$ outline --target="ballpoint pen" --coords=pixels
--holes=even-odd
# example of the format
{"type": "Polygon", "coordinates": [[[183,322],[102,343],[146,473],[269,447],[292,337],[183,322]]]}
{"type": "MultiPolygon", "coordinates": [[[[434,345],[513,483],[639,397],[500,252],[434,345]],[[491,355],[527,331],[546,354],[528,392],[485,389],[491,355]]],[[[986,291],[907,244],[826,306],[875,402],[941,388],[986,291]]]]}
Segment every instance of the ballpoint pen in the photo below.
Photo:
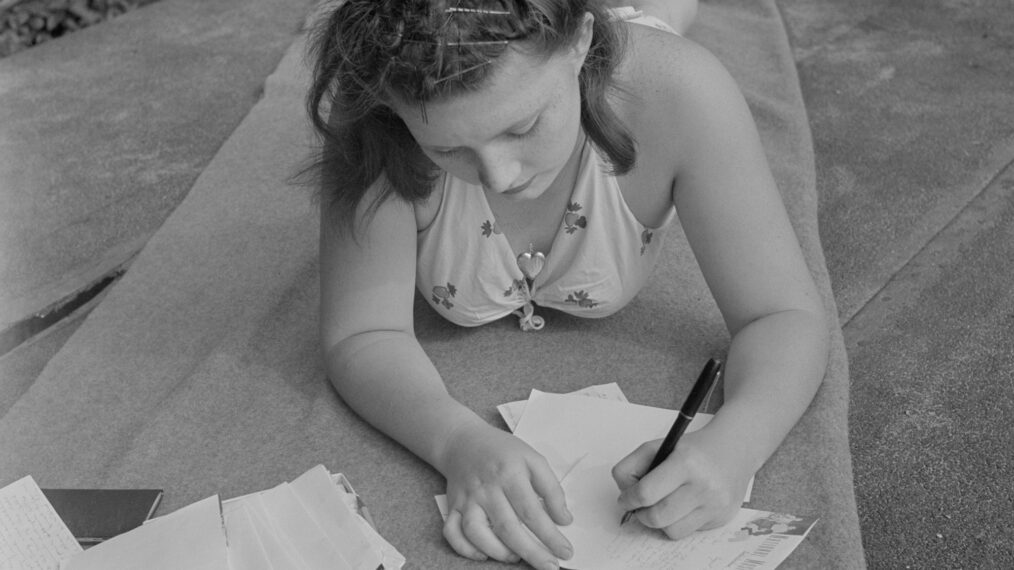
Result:
{"type": "MultiPolygon", "coordinates": [[[[721,372],[722,365],[721,361],[711,358],[705,365],[676,417],[674,422],[649,466],[645,475],[664,461],[672,453],[681,437],[691,422],[714,385],[721,372]]],[[[626,523],[634,514],[635,510],[625,512],[621,520],[621,525],[626,523]]]]}

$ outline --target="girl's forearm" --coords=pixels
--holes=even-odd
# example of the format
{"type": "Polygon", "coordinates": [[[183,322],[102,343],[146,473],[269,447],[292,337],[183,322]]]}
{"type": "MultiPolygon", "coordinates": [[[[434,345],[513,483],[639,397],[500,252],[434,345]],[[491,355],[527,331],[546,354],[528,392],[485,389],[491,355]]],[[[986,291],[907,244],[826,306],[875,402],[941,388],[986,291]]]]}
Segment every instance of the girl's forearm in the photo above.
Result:
{"type": "Polygon", "coordinates": [[[733,338],[725,367],[724,402],[709,428],[719,433],[722,441],[733,447],[730,451],[747,460],[752,473],[761,467],[780,444],[808,407],[823,379],[827,361],[829,335],[825,318],[819,314],[800,310],[775,313],[753,321],[737,332],[733,338]]]}
{"type": "Polygon", "coordinates": [[[476,414],[450,396],[438,372],[415,338],[409,334],[397,331],[376,331],[353,336],[326,350],[325,359],[329,376],[342,398],[365,420],[397,441],[442,472],[446,444],[457,430],[473,425],[487,425],[476,414]]]}

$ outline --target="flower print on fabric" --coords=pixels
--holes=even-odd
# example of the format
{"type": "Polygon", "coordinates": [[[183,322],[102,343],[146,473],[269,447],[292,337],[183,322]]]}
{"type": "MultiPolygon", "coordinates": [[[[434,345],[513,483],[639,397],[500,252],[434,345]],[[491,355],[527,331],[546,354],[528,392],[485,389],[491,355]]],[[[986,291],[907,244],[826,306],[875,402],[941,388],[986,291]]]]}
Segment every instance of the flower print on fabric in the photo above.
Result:
{"type": "Polygon", "coordinates": [[[432,300],[435,305],[443,305],[445,308],[450,309],[454,306],[450,301],[451,298],[455,297],[457,289],[454,285],[448,282],[445,286],[434,286],[432,290],[432,300]]]}
{"type": "Polygon", "coordinates": [[[506,289],[504,293],[504,297],[508,298],[527,299],[526,295],[528,290],[526,282],[522,279],[514,279],[509,288],[506,289]]]}
{"type": "Polygon", "coordinates": [[[643,257],[648,246],[651,242],[653,237],[653,232],[648,229],[644,229],[641,235],[641,244],[640,253],[643,257]]]}
{"type": "Polygon", "coordinates": [[[495,221],[487,219],[480,225],[481,232],[484,237],[490,238],[494,234],[502,234],[502,232],[498,226],[495,221]]]}
{"type": "Polygon", "coordinates": [[[565,303],[577,305],[578,307],[585,308],[594,308],[600,303],[589,297],[589,293],[583,290],[580,290],[573,293],[568,294],[568,296],[565,300],[565,303]]]}
{"type": "Polygon", "coordinates": [[[569,202],[567,208],[564,218],[564,222],[565,232],[568,234],[573,234],[579,229],[584,229],[587,225],[587,218],[579,213],[583,206],[576,202],[569,202]]]}

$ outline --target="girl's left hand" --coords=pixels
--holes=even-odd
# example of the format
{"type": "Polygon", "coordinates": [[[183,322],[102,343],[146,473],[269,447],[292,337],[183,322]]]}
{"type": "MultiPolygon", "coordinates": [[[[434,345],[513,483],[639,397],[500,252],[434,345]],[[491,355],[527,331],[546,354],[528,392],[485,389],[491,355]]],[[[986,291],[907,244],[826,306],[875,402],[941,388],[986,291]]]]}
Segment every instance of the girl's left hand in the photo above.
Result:
{"type": "Polygon", "coordinates": [[[749,479],[753,474],[742,461],[722,453],[722,447],[710,439],[706,427],[682,437],[671,455],[651,472],[645,474],[662,440],[644,443],[614,466],[611,474],[622,491],[618,501],[625,511],[636,510],[634,517],[646,526],[663,530],[667,536],[675,540],[689,535],[695,531],[720,527],[731,519],[741,505],[749,479]]]}

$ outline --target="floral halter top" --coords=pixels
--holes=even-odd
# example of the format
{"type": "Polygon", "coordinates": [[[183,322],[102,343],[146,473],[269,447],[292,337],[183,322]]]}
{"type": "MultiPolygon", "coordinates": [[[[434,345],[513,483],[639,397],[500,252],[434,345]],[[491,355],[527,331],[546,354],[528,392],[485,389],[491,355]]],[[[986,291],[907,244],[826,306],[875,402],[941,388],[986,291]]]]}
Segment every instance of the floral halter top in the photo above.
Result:
{"type": "Polygon", "coordinates": [[[660,228],[647,228],[638,221],[625,203],[615,178],[604,169],[606,165],[591,143],[584,143],[575,187],[549,253],[543,260],[515,253],[498,227],[482,188],[445,174],[434,191],[442,191],[442,202],[432,223],[418,233],[416,287],[442,316],[461,326],[478,326],[514,313],[519,317],[522,330],[539,330],[544,324],[537,307],[547,307],[584,317],[606,317],[626,305],[644,286],[658,258],[661,240],[675,213],[672,209],[660,228]]]}

